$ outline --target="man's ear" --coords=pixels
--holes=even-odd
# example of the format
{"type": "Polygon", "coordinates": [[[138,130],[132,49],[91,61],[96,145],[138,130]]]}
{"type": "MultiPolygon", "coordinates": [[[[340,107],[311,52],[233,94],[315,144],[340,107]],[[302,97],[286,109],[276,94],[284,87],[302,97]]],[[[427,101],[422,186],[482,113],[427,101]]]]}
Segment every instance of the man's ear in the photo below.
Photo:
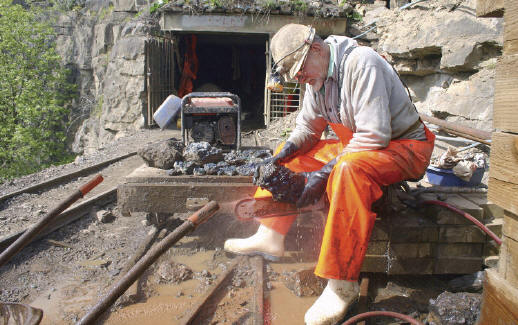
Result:
{"type": "Polygon", "coordinates": [[[317,42],[314,42],[312,43],[310,48],[313,50],[318,52],[319,53],[321,52],[323,48],[321,43],[317,42]]]}

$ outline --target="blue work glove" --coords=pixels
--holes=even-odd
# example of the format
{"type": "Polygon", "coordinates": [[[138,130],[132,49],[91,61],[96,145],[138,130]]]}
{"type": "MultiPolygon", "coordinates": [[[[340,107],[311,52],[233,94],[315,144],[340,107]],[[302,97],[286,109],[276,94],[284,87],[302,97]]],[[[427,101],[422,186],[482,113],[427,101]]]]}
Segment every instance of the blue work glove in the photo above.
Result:
{"type": "Polygon", "coordinates": [[[273,157],[272,163],[279,165],[287,162],[296,156],[297,153],[299,149],[295,144],[289,141],[286,141],[283,147],[278,154],[273,157]]]}
{"type": "Polygon", "coordinates": [[[338,159],[335,158],[321,168],[320,170],[312,172],[306,173],[307,180],[308,180],[300,197],[296,204],[297,208],[301,208],[311,204],[314,204],[318,202],[325,191],[327,183],[327,181],[332,170],[338,159]]]}

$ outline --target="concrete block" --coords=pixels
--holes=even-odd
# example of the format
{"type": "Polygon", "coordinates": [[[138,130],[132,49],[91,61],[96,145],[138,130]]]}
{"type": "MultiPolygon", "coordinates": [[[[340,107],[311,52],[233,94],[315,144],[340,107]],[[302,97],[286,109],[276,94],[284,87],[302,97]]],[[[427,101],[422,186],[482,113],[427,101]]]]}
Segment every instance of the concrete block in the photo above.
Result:
{"type": "Polygon", "coordinates": [[[396,259],[405,258],[416,258],[433,257],[433,249],[434,244],[430,243],[390,243],[389,247],[390,251],[389,256],[392,258],[398,258],[396,259]]]}
{"type": "Polygon", "coordinates": [[[372,241],[372,239],[369,243],[366,254],[369,255],[386,255],[388,252],[388,241],[372,241]]]}
{"type": "Polygon", "coordinates": [[[391,259],[389,262],[389,267],[388,274],[433,274],[434,264],[434,257],[429,257],[427,258],[401,258],[391,259]]]}
{"type": "Polygon", "coordinates": [[[366,255],[361,269],[361,272],[371,272],[375,273],[380,272],[386,272],[388,268],[388,260],[387,256],[377,255],[366,255]]]}
{"type": "Polygon", "coordinates": [[[439,232],[439,242],[444,243],[484,243],[486,240],[486,234],[480,229],[476,226],[460,226],[462,225],[455,226],[449,225],[451,226],[441,226],[439,232]]]}
{"type": "Polygon", "coordinates": [[[483,262],[483,258],[479,257],[441,257],[436,260],[435,264],[434,273],[437,274],[468,274],[476,272],[482,269],[483,262]]]}
{"type": "Polygon", "coordinates": [[[208,203],[209,203],[209,199],[207,197],[199,198],[192,198],[190,197],[186,199],[186,209],[189,211],[197,211],[208,203]]]}
{"type": "Polygon", "coordinates": [[[437,257],[480,257],[484,248],[484,244],[472,243],[452,243],[448,244],[437,244],[437,257]]]}

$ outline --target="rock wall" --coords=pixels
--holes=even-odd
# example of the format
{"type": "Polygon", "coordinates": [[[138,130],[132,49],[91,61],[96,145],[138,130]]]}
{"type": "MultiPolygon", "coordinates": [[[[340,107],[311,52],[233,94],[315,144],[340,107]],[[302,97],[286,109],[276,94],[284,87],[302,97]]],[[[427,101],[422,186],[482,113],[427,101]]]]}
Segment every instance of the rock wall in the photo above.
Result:
{"type": "Polygon", "coordinates": [[[104,1],[89,2],[81,11],[71,11],[59,16],[57,46],[64,62],[72,72],[74,81],[78,85],[79,97],[74,104],[72,129],[75,133],[74,141],[71,145],[74,152],[79,153],[93,151],[118,138],[131,133],[144,126],[145,92],[145,41],[158,26],[156,22],[148,17],[136,15],[135,1],[119,1],[114,4],[104,1]]]}
{"type": "MultiPolygon", "coordinates": [[[[364,14],[363,20],[350,28],[350,32],[357,35],[363,31],[362,27],[376,20],[377,29],[362,38],[385,56],[396,68],[409,88],[417,107],[420,112],[445,118],[449,121],[460,121],[465,125],[487,130],[492,130],[492,107],[496,61],[502,50],[503,23],[501,19],[475,18],[475,0],[427,0],[404,10],[385,9],[385,1],[378,1],[369,6],[357,5],[356,9],[364,14]]],[[[143,127],[146,107],[145,80],[145,41],[151,34],[159,31],[157,21],[145,15],[136,15],[137,11],[145,12],[147,3],[142,0],[91,0],[81,11],[72,11],[60,16],[58,26],[58,48],[66,65],[71,69],[80,94],[79,98],[74,104],[74,114],[71,132],[76,133],[71,147],[77,153],[94,151],[119,137],[130,134],[143,127]]]]}
{"type": "Polygon", "coordinates": [[[422,2],[406,10],[377,10],[377,23],[377,43],[378,51],[386,56],[398,71],[409,88],[416,106],[420,112],[430,115],[438,116],[452,122],[458,121],[465,125],[489,131],[492,129],[492,111],[496,62],[502,51],[503,41],[503,20],[496,18],[477,18],[475,14],[476,5],[475,0],[433,0],[422,2]]]}

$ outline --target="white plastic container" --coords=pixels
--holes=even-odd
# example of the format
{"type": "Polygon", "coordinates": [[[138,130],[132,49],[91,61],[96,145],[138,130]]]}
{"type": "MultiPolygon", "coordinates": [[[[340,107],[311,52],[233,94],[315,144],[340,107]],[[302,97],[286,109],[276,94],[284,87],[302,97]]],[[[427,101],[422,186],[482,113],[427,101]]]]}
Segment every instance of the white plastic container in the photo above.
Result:
{"type": "Polygon", "coordinates": [[[159,107],[155,113],[153,114],[153,118],[158,125],[162,130],[167,127],[167,125],[171,123],[180,111],[181,107],[181,98],[174,95],[169,95],[159,107]]]}

